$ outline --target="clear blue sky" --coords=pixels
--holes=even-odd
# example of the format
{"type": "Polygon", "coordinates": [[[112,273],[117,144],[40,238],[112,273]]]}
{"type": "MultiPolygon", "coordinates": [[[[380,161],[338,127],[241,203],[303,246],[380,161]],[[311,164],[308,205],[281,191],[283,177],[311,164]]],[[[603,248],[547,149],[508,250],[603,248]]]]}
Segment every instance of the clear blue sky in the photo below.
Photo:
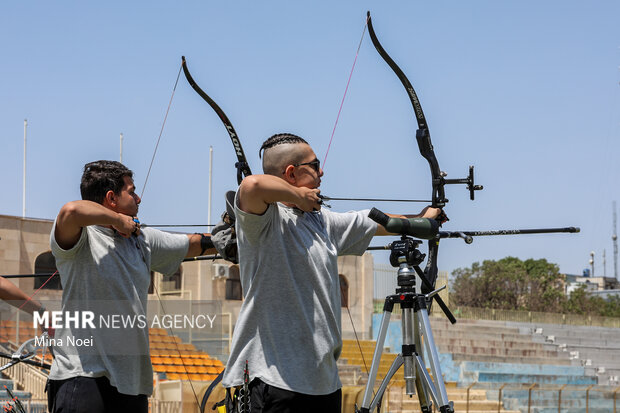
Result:
{"type": "MultiPolygon", "coordinates": [[[[141,190],[183,54],[196,80],[222,107],[237,129],[254,173],[261,171],[257,153],[260,143],[273,133],[289,131],[307,138],[323,159],[369,8],[381,43],[413,82],[426,114],[440,166],[452,178],[462,178],[472,163],[484,188],[471,203],[463,186],[447,186],[449,222],[445,230],[460,230],[581,226],[582,234],[479,238],[469,247],[460,240],[442,241],[439,269],[449,271],[486,259],[497,259],[510,255],[522,258],[546,258],[568,273],[580,273],[588,264],[590,250],[596,251],[597,274],[602,274],[602,249],[607,251],[607,273],[613,275],[612,200],[620,201],[618,156],[620,143],[620,3],[616,1],[525,1],[371,2],[367,1],[109,2],[3,2],[0,6],[1,77],[0,122],[0,173],[3,183],[0,199],[0,214],[22,215],[22,121],[28,118],[27,216],[52,219],[63,204],[79,197],[78,185],[83,163],[98,159],[119,159],[119,133],[125,134],[123,161],[134,171],[137,187],[141,190]]],[[[427,162],[420,156],[414,139],[416,126],[409,100],[398,79],[375,51],[366,33],[327,163],[322,188],[325,195],[429,198],[430,181],[427,162]]],[[[207,223],[208,147],[214,147],[214,222],[223,208],[223,192],[236,187],[233,150],[228,135],[218,118],[181,77],[139,214],[144,223],[207,223]]],[[[415,213],[421,204],[378,204],[386,212],[415,213]]],[[[334,210],[370,208],[372,204],[333,202],[334,210]]]]}

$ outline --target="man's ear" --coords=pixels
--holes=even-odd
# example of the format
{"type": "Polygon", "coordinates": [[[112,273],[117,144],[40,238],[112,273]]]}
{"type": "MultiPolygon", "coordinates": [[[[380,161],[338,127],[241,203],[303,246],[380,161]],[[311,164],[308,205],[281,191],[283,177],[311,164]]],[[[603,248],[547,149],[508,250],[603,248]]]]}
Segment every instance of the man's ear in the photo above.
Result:
{"type": "Polygon", "coordinates": [[[293,184],[296,182],[295,169],[296,168],[292,165],[288,165],[285,170],[283,174],[283,179],[287,181],[288,183],[293,184]]]}
{"type": "Polygon", "coordinates": [[[111,190],[110,190],[106,192],[103,202],[103,206],[105,206],[113,208],[117,206],[117,195],[111,190]]]}

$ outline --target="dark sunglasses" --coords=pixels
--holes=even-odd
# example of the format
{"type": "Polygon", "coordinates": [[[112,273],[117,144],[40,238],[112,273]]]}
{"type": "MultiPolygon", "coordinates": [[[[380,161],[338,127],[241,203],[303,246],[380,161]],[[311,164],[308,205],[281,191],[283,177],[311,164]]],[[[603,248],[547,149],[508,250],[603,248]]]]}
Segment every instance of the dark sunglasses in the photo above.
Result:
{"type": "Polygon", "coordinates": [[[311,166],[318,174],[320,170],[320,160],[316,159],[315,160],[308,162],[303,163],[293,164],[293,166],[298,167],[298,166],[307,165],[311,166]]]}

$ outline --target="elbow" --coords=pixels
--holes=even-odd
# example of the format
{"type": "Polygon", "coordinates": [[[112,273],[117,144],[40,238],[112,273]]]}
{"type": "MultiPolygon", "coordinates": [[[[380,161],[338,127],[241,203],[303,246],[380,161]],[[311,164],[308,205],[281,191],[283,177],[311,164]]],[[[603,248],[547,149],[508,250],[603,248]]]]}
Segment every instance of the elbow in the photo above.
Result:
{"type": "Polygon", "coordinates": [[[259,190],[261,185],[261,182],[256,175],[251,175],[244,178],[239,187],[240,191],[245,192],[253,192],[259,190]]]}
{"type": "Polygon", "coordinates": [[[260,193],[263,186],[261,180],[256,175],[251,175],[245,178],[244,178],[239,187],[239,195],[240,199],[244,199],[253,198],[259,193],[260,193]]]}
{"type": "Polygon", "coordinates": [[[77,201],[72,201],[62,206],[58,214],[57,221],[62,222],[64,222],[69,218],[73,216],[77,213],[78,209],[77,201]]]}

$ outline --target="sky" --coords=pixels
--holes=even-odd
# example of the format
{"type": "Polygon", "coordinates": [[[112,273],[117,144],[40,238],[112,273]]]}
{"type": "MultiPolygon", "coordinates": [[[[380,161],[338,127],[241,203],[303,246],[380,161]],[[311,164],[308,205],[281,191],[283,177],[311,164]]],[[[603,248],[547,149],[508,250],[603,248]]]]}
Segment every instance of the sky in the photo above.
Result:
{"type": "MultiPolygon", "coordinates": [[[[224,210],[224,192],[236,188],[235,154],[226,130],[214,112],[180,76],[165,125],[164,120],[183,55],[195,80],[225,111],[238,133],[254,174],[261,172],[258,148],[272,133],[291,132],[306,138],[323,161],[366,21],[366,11],[370,9],[378,39],[412,82],[425,112],[440,168],[451,178],[465,178],[469,165],[475,165],[476,182],[485,186],[472,203],[464,186],[446,186],[448,222],[444,230],[486,230],[580,226],[581,233],[476,238],[471,246],[458,239],[441,241],[438,269],[446,271],[508,256],[549,260],[567,274],[581,274],[594,250],[595,275],[614,276],[612,202],[620,199],[618,156],[620,148],[620,3],[616,1],[389,1],[305,1],[265,1],[1,2],[0,7],[0,177],[0,214],[21,216],[24,119],[28,120],[27,146],[26,213],[28,217],[53,219],[63,204],[79,198],[79,181],[84,164],[97,159],[120,159],[119,134],[123,134],[123,163],[133,170],[138,193],[144,191],[139,220],[148,224],[206,224],[208,220],[209,148],[213,147],[212,223],[224,210]],[[163,131],[147,186],[145,180],[162,125],[163,131]]],[[[325,166],[321,189],[326,196],[431,199],[429,164],[420,155],[414,138],[417,127],[409,99],[398,79],[375,50],[366,31],[325,166]]],[[[424,204],[351,202],[331,202],[334,212],[375,207],[390,213],[418,213],[424,204]]],[[[374,262],[387,263],[387,254],[377,253],[374,262]]],[[[371,245],[384,245],[394,238],[375,239],[371,245]]]]}

